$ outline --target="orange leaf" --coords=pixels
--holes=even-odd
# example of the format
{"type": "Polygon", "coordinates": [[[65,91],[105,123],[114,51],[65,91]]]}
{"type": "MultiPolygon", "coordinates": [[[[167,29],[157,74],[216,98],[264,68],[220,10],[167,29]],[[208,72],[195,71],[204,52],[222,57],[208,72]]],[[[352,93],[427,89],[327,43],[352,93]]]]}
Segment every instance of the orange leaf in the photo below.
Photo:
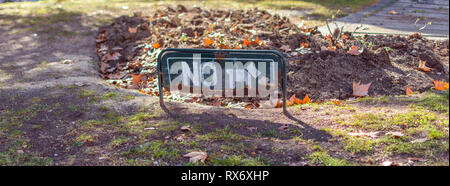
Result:
{"type": "Polygon", "coordinates": [[[347,35],[343,34],[341,36],[342,39],[348,39],[349,37],[347,35]]]}
{"type": "Polygon", "coordinates": [[[308,94],[306,94],[303,100],[303,104],[309,103],[313,103],[312,102],[309,97],[308,94]]]}
{"type": "Polygon", "coordinates": [[[433,83],[434,81],[435,88],[434,86],[435,90],[445,90],[449,88],[449,83],[438,81],[434,80],[433,83]]]}
{"type": "Polygon", "coordinates": [[[153,48],[157,49],[160,48],[160,44],[158,43],[154,43],[153,46],[153,48]]]}
{"type": "Polygon", "coordinates": [[[408,86],[406,89],[406,95],[409,95],[413,93],[413,92],[408,86]]]}
{"type": "Polygon", "coordinates": [[[134,85],[139,85],[142,74],[137,75],[131,74],[130,74],[132,77],[132,82],[136,84],[134,85]]]}
{"type": "Polygon", "coordinates": [[[294,99],[294,104],[303,104],[303,101],[297,98],[294,99]]]}
{"type": "Polygon", "coordinates": [[[335,100],[332,102],[336,105],[341,105],[341,102],[339,100],[335,100]]]}
{"type": "Polygon", "coordinates": [[[207,38],[205,38],[204,42],[204,46],[207,47],[214,43],[215,42],[211,39],[207,38]]]}
{"type": "Polygon", "coordinates": [[[348,52],[349,54],[354,55],[359,55],[360,53],[357,46],[352,46],[352,47],[348,52]]]}
{"type": "Polygon", "coordinates": [[[300,45],[300,49],[301,47],[305,48],[308,48],[309,46],[309,44],[307,43],[301,43],[300,45]]]}
{"type": "Polygon", "coordinates": [[[278,108],[283,107],[283,101],[278,101],[275,106],[275,108],[278,108]]]}
{"type": "Polygon", "coordinates": [[[259,37],[256,37],[256,38],[252,43],[253,46],[256,46],[260,44],[260,42],[259,37]]]}
{"type": "Polygon", "coordinates": [[[371,82],[367,84],[360,84],[360,82],[356,83],[357,82],[353,82],[353,95],[359,97],[360,97],[368,96],[368,91],[372,82],[371,82]]]}
{"type": "Polygon", "coordinates": [[[336,48],[332,46],[330,46],[327,48],[331,51],[334,51],[336,48]]]}
{"type": "Polygon", "coordinates": [[[128,31],[133,34],[137,32],[137,28],[134,28],[130,27],[129,26],[128,31]]]}
{"type": "Polygon", "coordinates": [[[245,38],[244,41],[244,42],[242,46],[249,46],[251,42],[245,38]]]}
{"type": "Polygon", "coordinates": [[[330,34],[326,36],[326,39],[330,41],[332,41],[331,36],[331,34],[330,34]]]}
{"type": "Polygon", "coordinates": [[[289,100],[286,100],[286,106],[288,107],[293,105],[294,103],[289,100]]]}
{"type": "Polygon", "coordinates": [[[295,95],[295,94],[291,96],[289,100],[290,102],[294,103],[296,98],[295,95]]]}
{"type": "Polygon", "coordinates": [[[418,69],[424,71],[425,72],[429,72],[431,69],[428,67],[426,67],[426,61],[419,61],[418,69]]]}

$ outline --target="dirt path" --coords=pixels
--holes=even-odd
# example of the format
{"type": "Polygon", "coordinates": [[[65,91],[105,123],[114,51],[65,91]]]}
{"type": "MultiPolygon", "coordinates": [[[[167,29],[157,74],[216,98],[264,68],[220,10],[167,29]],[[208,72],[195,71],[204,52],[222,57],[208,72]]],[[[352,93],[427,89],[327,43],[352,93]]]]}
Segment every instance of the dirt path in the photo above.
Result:
{"type": "MultiPolygon", "coordinates": [[[[406,0],[400,0],[396,1],[388,0],[382,0],[378,3],[368,7],[359,12],[341,18],[335,19],[339,27],[344,26],[344,30],[351,32],[355,30],[355,28],[361,25],[367,30],[358,30],[359,32],[379,34],[387,34],[408,35],[417,31],[422,27],[429,22],[433,23],[420,31],[424,35],[429,38],[436,39],[448,39],[449,31],[449,2],[444,0],[422,0],[418,1],[406,0]],[[419,19],[416,24],[414,23],[419,19]]],[[[328,34],[329,32],[326,26],[321,26],[320,31],[325,34],[328,34]]],[[[333,31],[336,26],[332,23],[330,26],[333,31]]]]}

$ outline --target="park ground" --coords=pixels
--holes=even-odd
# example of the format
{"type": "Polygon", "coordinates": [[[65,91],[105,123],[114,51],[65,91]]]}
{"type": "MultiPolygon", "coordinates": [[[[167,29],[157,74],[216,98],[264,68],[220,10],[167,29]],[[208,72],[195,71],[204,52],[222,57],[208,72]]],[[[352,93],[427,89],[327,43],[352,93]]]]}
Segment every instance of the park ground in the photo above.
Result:
{"type": "MultiPolygon", "coordinates": [[[[171,117],[160,108],[158,98],[142,94],[134,90],[119,88],[101,79],[98,74],[98,59],[95,53],[95,37],[99,27],[109,23],[121,15],[132,15],[134,11],[150,12],[161,7],[176,3],[168,1],[146,2],[96,1],[52,1],[0,4],[0,165],[227,165],[293,165],[297,166],[312,165],[449,165],[449,92],[432,90],[405,96],[389,96],[349,99],[338,105],[331,102],[312,103],[287,108],[291,115],[284,115],[281,109],[239,109],[215,107],[188,103],[172,103],[168,105],[172,112],[171,117]],[[193,151],[204,151],[210,156],[205,163],[191,163],[183,155],[193,151]]],[[[318,24],[332,12],[342,8],[344,13],[354,12],[375,1],[336,1],[335,5],[322,1],[284,1],[280,4],[276,1],[238,2],[217,3],[213,1],[199,2],[179,2],[209,7],[244,8],[265,8],[270,7],[311,10],[312,24],[318,24]]]]}

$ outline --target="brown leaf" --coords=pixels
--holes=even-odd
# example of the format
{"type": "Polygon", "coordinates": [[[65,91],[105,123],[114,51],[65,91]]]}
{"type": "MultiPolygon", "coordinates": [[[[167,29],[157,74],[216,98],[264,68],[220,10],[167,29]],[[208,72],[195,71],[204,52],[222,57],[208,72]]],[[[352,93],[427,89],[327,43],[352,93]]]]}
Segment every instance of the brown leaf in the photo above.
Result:
{"type": "Polygon", "coordinates": [[[410,95],[414,93],[413,92],[408,86],[406,89],[406,95],[410,95]]]}
{"type": "Polygon", "coordinates": [[[386,135],[390,135],[395,138],[399,138],[405,135],[400,132],[387,132],[386,135]]]}
{"type": "Polygon", "coordinates": [[[289,45],[283,45],[279,48],[285,52],[290,52],[291,50],[289,45]]]}
{"type": "Polygon", "coordinates": [[[185,125],[187,126],[183,126],[180,128],[182,131],[189,132],[191,131],[191,129],[189,125],[185,125]]]}
{"type": "Polygon", "coordinates": [[[347,135],[355,137],[363,137],[361,136],[372,138],[377,138],[379,133],[380,132],[356,132],[352,133],[348,133],[347,135]]]}
{"type": "Polygon", "coordinates": [[[137,75],[131,74],[130,74],[132,77],[132,82],[137,86],[138,86],[141,80],[141,78],[142,74],[137,75]]]}
{"type": "Polygon", "coordinates": [[[386,161],[385,161],[381,164],[384,166],[391,166],[395,165],[394,162],[388,160],[386,161]]]}
{"type": "Polygon", "coordinates": [[[257,129],[257,127],[247,127],[248,130],[250,130],[250,132],[256,131],[257,129]]]}
{"type": "Polygon", "coordinates": [[[137,28],[135,28],[129,27],[128,30],[130,33],[135,34],[137,32],[137,28]]]}
{"type": "Polygon", "coordinates": [[[195,151],[184,155],[183,157],[190,158],[188,162],[195,163],[199,161],[203,163],[205,162],[205,161],[208,157],[207,153],[205,152],[199,151],[195,151]]]}
{"type": "Polygon", "coordinates": [[[438,81],[434,80],[433,83],[434,81],[435,88],[434,86],[435,90],[445,90],[449,88],[449,83],[438,81]]]}
{"type": "Polygon", "coordinates": [[[394,15],[398,15],[400,13],[396,12],[398,11],[392,10],[388,12],[389,14],[394,15]]]}
{"type": "Polygon", "coordinates": [[[427,72],[431,71],[431,69],[430,68],[426,66],[426,61],[419,61],[418,69],[422,71],[427,72]]]}
{"type": "Polygon", "coordinates": [[[105,55],[102,57],[102,61],[109,61],[114,60],[112,61],[119,60],[121,56],[122,55],[118,52],[109,52],[109,53],[105,55]]]}
{"type": "Polygon", "coordinates": [[[371,82],[367,84],[360,84],[360,82],[356,83],[354,80],[353,85],[353,95],[357,97],[361,97],[368,96],[368,92],[371,84],[373,82],[371,82]]]}
{"type": "Polygon", "coordinates": [[[358,47],[354,45],[355,46],[351,46],[353,47],[348,51],[349,54],[354,55],[360,55],[361,53],[358,48],[358,47]]]}
{"type": "Polygon", "coordinates": [[[278,130],[285,130],[289,128],[290,127],[286,124],[284,124],[284,125],[278,128],[278,130]]]}

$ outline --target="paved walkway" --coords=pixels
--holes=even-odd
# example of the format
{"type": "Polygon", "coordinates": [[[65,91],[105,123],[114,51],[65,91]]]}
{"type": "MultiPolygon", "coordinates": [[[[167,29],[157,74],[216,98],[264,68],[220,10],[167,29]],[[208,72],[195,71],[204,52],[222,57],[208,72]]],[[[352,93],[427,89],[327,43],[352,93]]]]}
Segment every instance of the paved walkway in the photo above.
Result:
{"type": "MultiPolygon", "coordinates": [[[[339,27],[344,26],[344,31],[354,31],[354,29],[362,24],[366,30],[360,30],[357,32],[379,34],[387,34],[408,35],[417,31],[427,23],[432,22],[426,28],[420,31],[424,36],[433,39],[448,39],[449,35],[449,0],[399,0],[395,1],[391,0],[380,0],[380,2],[374,5],[367,7],[361,11],[338,19],[336,21],[339,27]]],[[[329,32],[326,26],[323,26],[318,29],[324,34],[328,34],[329,32]]],[[[333,23],[329,25],[333,31],[336,27],[333,23]]]]}

